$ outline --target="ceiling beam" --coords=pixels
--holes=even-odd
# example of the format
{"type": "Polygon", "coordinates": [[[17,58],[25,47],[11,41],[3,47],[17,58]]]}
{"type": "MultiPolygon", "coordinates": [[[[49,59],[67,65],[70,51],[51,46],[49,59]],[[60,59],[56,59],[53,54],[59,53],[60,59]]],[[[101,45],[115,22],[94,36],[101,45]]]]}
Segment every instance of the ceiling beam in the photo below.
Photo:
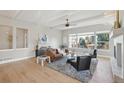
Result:
{"type": "MultiPolygon", "coordinates": [[[[47,22],[51,22],[59,19],[65,17],[71,16],[78,13],[79,12],[81,12],[81,10],[72,10],[75,11],[69,14],[70,13],[64,13],[58,16],[53,17],[47,22]]],[[[69,10],[65,10],[62,12],[67,11],[69,10]]]]}
{"type": "Polygon", "coordinates": [[[97,19],[86,21],[88,22],[82,22],[79,24],[75,26],[65,27],[52,27],[60,30],[72,29],[75,28],[84,27],[88,25],[92,25],[101,24],[109,26],[108,25],[111,27],[112,27],[112,23],[114,22],[114,17],[112,18],[111,16],[111,19],[109,18],[105,18],[104,17],[100,18],[96,20],[97,19]],[[110,19],[109,22],[108,19],[110,19]]]}
{"type": "MultiPolygon", "coordinates": [[[[90,20],[94,20],[104,17],[103,14],[98,15],[87,18],[82,18],[71,21],[68,22],[71,24],[75,24],[73,23],[77,24],[81,22],[85,22],[90,20]]],[[[53,27],[52,28],[63,25],[67,22],[65,20],[65,22],[58,24],[56,24],[49,27],[53,27]]]]}

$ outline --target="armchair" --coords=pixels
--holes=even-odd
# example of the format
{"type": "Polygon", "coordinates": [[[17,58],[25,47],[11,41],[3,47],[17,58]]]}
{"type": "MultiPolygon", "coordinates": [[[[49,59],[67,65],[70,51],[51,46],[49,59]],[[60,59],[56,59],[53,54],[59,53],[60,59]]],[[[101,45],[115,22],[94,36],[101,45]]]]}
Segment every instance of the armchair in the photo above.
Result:
{"type": "Polygon", "coordinates": [[[85,70],[89,70],[90,69],[91,57],[92,56],[79,56],[78,55],[77,60],[76,62],[70,61],[72,62],[68,62],[78,71],[85,70]]]}

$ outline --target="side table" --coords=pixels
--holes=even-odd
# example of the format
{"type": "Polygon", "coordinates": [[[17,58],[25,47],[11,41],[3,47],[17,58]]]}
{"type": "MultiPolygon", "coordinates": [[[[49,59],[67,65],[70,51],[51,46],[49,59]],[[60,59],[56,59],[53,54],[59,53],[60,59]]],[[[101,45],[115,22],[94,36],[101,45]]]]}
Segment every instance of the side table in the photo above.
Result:
{"type": "Polygon", "coordinates": [[[44,63],[47,59],[50,64],[50,61],[51,63],[50,58],[49,56],[38,56],[37,59],[37,64],[40,62],[42,67],[43,65],[44,67],[44,63]],[[39,61],[39,60],[40,60],[40,61],[39,61]]]}

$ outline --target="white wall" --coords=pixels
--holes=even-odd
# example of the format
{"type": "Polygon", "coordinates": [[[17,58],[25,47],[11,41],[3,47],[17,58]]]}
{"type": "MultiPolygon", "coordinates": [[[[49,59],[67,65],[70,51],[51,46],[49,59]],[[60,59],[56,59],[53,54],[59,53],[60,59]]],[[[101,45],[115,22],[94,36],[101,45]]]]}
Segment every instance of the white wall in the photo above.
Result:
{"type": "MultiPolygon", "coordinates": [[[[68,45],[69,41],[68,43],[68,36],[69,34],[82,33],[94,32],[101,31],[106,31],[111,29],[111,27],[105,25],[99,24],[95,25],[93,25],[84,27],[76,28],[63,31],[63,42],[61,43],[68,45]]],[[[98,53],[99,55],[108,56],[110,55],[110,50],[98,50],[98,53]]]]}
{"type": "MultiPolygon", "coordinates": [[[[47,46],[51,46],[53,48],[59,48],[62,43],[62,31],[57,31],[59,30],[49,28],[45,26],[43,27],[39,27],[39,34],[40,36],[44,34],[46,34],[47,38],[48,38],[47,45],[47,46]]],[[[43,46],[42,43],[41,46],[43,46]]]]}
{"type": "Polygon", "coordinates": [[[35,29],[36,29],[35,25],[30,24],[25,22],[16,21],[12,21],[14,20],[8,18],[0,17],[0,21],[1,19],[0,24],[1,25],[6,25],[14,27],[13,28],[13,34],[14,32],[13,36],[14,34],[13,39],[13,43],[14,41],[13,45],[13,49],[4,50],[0,50],[0,59],[4,60],[7,59],[15,59],[27,57],[33,57],[34,55],[33,47],[34,49],[33,41],[35,37],[32,36],[35,36],[35,29]],[[15,31],[16,27],[25,28],[27,28],[29,31],[29,40],[28,38],[29,42],[28,40],[29,45],[28,48],[24,49],[18,49],[14,48],[16,47],[16,42],[15,44],[16,40],[16,38],[15,34],[16,36],[15,31]]]}
{"type": "Polygon", "coordinates": [[[38,37],[38,32],[47,34],[48,36],[48,41],[52,43],[50,44],[52,47],[56,47],[56,48],[60,46],[62,42],[61,35],[61,31],[56,31],[55,29],[55,31],[52,29],[48,29],[50,28],[41,25],[40,27],[34,24],[26,23],[28,22],[16,21],[11,20],[13,19],[2,17],[0,17],[0,25],[5,25],[12,26],[13,28],[13,34],[14,32],[13,40],[14,44],[13,42],[13,49],[5,50],[0,50],[0,61],[5,59],[18,59],[30,57],[34,57],[35,56],[35,52],[34,49],[36,45],[36,41],[38,37]],[[23,28],[25,28],[29,30],[28,43],[28,48],[22,49],[16,49],[16,27],[23,28]]]}

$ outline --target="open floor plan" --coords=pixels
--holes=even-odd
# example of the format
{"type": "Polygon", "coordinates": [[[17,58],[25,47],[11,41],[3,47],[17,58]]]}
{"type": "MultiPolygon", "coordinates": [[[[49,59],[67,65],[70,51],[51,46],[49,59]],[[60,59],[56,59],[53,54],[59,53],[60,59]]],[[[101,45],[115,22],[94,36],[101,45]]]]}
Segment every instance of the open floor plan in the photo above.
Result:
{"type": "Polygon", "coordinates": [[[124,22],[124,10],[0,10],[0,83],[120,83],[124,82],[124,22]]]}

